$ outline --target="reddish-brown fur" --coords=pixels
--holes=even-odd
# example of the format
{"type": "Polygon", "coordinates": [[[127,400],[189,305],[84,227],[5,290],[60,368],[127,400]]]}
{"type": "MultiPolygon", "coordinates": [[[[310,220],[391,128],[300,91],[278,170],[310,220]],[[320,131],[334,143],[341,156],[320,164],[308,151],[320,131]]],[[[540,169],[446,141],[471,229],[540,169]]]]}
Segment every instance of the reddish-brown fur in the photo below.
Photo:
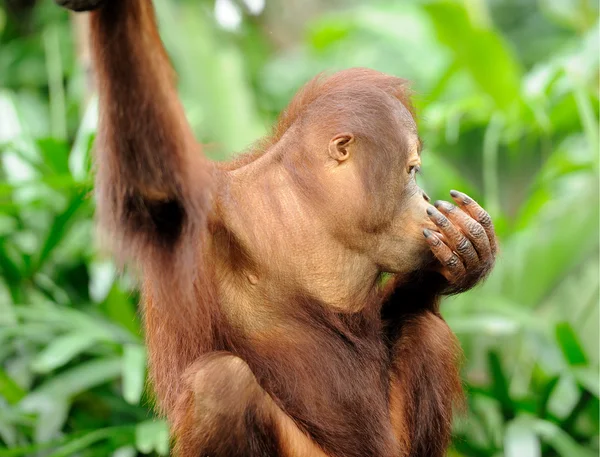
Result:
{"type": "Polygon", "coordinates": [[[100,96],[100,122],[97,144],[98,219],[120,259],[132,262],[144,276],[144,308],[151,377],[159,407],[171,423],[177,454],[181,457],[216,456],[440,457],[449,443],[453,405],[462,398],[457,366],[460,352],[452,334],[438,313],[439,294],[472,286],[485,272],[468,281],[453,277],[435,261],[445,253],[436,235],[422,238],[422,228],[438,229],[424,213],[428,203],[410,173],[421,152],[405,81],[370,70],[355,69],[312,80],[294,97],[270,136],[245,155],[219,167],[203,157],[187,123],[173,84],[173,75],[157,31],[150,0],[104,0],[104,6],[91,13],[91,35],[100,96]],[[380,285],[382,272],[396,273],[383,290],[380,285]]]}

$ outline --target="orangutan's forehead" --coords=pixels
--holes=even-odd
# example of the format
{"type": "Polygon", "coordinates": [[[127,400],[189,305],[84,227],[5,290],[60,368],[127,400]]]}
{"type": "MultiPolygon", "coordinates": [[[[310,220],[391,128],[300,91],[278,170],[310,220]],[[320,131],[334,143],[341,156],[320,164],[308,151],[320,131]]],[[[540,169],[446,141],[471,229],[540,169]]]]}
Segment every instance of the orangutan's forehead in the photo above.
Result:
{"type": "Polygon", "coordinates": [[[418,134],[417,125],[411,111],[399,100],[394,105],[394,117],[398,123],[398,127],[403,137],[405,137],[407,143],[409,154],[414,155],[420,155],[422,148],[422,141],[418,134]]]}
{"type": "Polygon", "coordinates": [[[394,114],[402,126],[412,133],[416,135],[417,133],[417,126],[414,118],[410,110],[399,100],[394,104],[394,114]]]}

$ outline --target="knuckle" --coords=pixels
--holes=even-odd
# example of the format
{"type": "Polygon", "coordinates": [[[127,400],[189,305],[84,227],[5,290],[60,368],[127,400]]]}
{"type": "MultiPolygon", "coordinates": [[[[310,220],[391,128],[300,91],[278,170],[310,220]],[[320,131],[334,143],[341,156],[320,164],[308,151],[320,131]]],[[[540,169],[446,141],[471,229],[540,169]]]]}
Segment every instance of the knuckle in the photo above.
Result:
{"type": "Polygon", "coordinates": [[[468,224],[468,230],[471,235],[475,238],[481,238],[485,235],[485,231],[481,225],[473,220],[473,221],[468,224]]]}
{"type": "Polygon", "coordinates": [[[481,211],[478,215],[477,219],[480,224],[484,226],[490,226],[492,225],[492,221],[490,216],[489,215],[485,210],[481,210],[481,211]]]}
{"type": "Polygon", "coordinates": [[[448,213],[455,211],[456,207],[450,203],[445,201],[442,201],[440,205],[443,210],[448,213]]]}
{"type": "Polygon", "coordinates": [[[445,216],[441,215],[439,215],[436,219],[436,221],[437,225],[441,228],[446,228],[450,226],[450,222],[449,221],[445,216]]]}
{"type": "Polygon", "coordinates": [[[427,239],[429,243],[433,246],[440,246],[441,244],[441,240],[436,236],[432,236],[427,239]]]}
{"type": "Polygon", "coordinates": [[[472,246],[468,239],[462,236],[456,246],[456,250],[461,253],[464,253],[469,252],[472,246]]]}
{"type": "Polygon", "coordinates": [[[451,255],[450,257],[446,259],[445,264],[448,268],[455,268],[458,266],[459,262],[459,260],[457,256],[455,255],[451,255]]]}

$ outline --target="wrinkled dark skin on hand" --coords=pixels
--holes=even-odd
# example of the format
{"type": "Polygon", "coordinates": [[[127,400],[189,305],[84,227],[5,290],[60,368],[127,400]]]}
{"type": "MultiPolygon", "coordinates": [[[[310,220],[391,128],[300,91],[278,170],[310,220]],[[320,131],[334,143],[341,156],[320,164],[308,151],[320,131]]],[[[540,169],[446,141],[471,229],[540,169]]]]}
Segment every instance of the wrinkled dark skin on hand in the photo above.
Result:
{"type": "Polygon", "coordinates": [[[454,294],[468,290],[482,281],[492,269],[498,249],[493,223],[488,213],[471,198],[464,193],[453,190],[451,195],[458,207],[446,201],[437,201],[426,210],[432,222],[437,226],[439,233],[424,229],[424,235],[440,265],[439,271],[446,279],[448,283],[444,291],[445,294],[454,294]]]}

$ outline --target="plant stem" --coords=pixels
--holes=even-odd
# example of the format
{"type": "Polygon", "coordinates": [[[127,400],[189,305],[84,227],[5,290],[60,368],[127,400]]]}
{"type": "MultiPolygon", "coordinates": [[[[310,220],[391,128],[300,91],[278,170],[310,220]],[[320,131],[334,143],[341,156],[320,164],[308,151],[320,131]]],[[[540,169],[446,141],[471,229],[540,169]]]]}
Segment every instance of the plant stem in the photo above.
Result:
{"type": "Polygon", "coordinates": [[[498,151],[502,129],[504,125],[504,121],[501,114],[496,111],[492,116],[485,133],[483,145],[483,174],[485,202],[488,212],[493,216],[499,215],[500,206],[498,180],[498,151]]]}
{"type": "Polygon", "coordinates": [[[63,83],[63,71],[61,59],[60,46],[59,38],[57,28],[53,26],[49,26],[44,30],[43,39],[45,50],[47,75],[49,92],[50,112],[51,132],[53,137],[61,139],[66,139],[67,135],[65,99],[65,93],[63,83]]]}

